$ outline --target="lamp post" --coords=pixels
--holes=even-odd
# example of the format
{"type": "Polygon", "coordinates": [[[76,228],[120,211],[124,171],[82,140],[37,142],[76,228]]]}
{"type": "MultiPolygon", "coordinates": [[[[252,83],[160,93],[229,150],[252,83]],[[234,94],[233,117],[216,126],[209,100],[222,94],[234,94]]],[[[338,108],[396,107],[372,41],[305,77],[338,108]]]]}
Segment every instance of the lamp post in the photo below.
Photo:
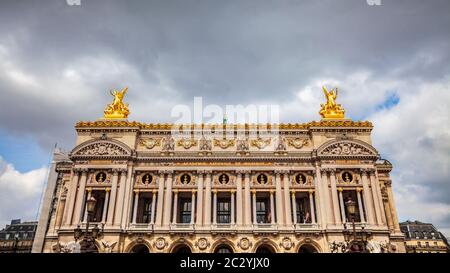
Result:
{"type": "Polygon", "coordinates": [[[347,231],[346,225],[344,225],[344,234],[345,240],[348,244],[347,248],[347,252],[354,253],[363,253],[367,252],[367,233],[364,229],[364,227],[361,227],[361,232],[359,232],[359,237],[356,231],[355,219],[356,217],[356,202],[349,198],[345,203],[352,225],[352,232],[347,231]]]}
{"type": "Polygon", "coordinates": [[[74,231],[74,235],[75,241],[78,241],[82,236],[83,238],[80,243],[80,251],[83,253],[97,253],[98,251],[95,245],[95,240],[102,235],[103,231],[103,224],[102,226],[102,230],[99,229],[97,225],[95,225],[91,232],[89,231],[90,219],[95,209],[96,204],[97,200],[92,196],[87,199],[86,204],[86,210],[87,214],[86,221],[87,219],[86,228],[84,235],[82,230],[79,225],[74,231]]]}

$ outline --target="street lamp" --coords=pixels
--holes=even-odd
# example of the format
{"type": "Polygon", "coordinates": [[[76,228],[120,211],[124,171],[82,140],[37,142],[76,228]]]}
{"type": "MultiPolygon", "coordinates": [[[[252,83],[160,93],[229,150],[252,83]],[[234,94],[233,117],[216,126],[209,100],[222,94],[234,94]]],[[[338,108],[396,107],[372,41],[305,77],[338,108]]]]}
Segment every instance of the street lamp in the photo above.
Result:
{"type": "Polygon", "coordinates": [[[344,236],[346,241],[349,242],[348,247],[348,252],[367,252],[367,246],[366,248],[367,240],[367,233],[364,229],[364,227],[361,227],[360,238],[358,238],[356,231],[355,219],[356,217],[356,202],[354,201],[350,198],[348,198],[348,199],[345,203],[349,217],[352,223],[352,232],[353,238],[350,238],[350,232],[347,231],[346,226],[344,226],[344,236]]]}
{"type": "Polygon", "coordinates": [[[95,225],[91,232],[89,230],[90,220],[93,213],[94,213],[97,200],[92,196],[86,200],[86,211],[87,215],[86,220],[87,220],[86,224],[86,228],[84,234],[82,230],[79,225],[74,231],[74,237],[76,241],[83,237],[82,241],[80,243],[80,251],[84,253],[94,253],[98,252],[97,248],[95,245],[95,240],[102,235],[103,227],[102,225],[102,230],[99,229],[97,225],[95,225]]]}

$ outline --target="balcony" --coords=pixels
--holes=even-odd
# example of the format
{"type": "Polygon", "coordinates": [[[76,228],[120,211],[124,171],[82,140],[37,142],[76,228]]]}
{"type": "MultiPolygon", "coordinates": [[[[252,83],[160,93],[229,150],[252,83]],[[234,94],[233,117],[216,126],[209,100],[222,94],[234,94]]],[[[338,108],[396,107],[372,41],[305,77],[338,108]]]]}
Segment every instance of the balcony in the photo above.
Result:
{"type": "Polygon", "coordinates": [[[267,223],[254,223],[253,226],[253,233],[257,235],[262,234],[277,234],[278,232],[278,226],[277,224],[267,223]]]}
{"type": "Polygon", "coordinates": [[[174,234],[175,233],[189,233],[189,234],[193,233],[195,229],[193,224],[187,223],[172,223],[170,226],[170,233],[174,234]]]}
{"type": "Polygon", "coordinates": [[[130,225],[130,230],[133,231],[153,231],[153,224],[149,223],[133,223],[131,224],[130,225]]]}

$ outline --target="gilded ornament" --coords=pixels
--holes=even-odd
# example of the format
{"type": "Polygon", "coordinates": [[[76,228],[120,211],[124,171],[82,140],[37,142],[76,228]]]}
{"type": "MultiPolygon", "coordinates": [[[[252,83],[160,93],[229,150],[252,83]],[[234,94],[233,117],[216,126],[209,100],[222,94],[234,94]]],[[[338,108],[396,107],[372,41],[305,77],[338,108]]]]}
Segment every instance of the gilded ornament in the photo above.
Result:
{"type": "Polygon", "coordinates": [[[271,142],[271,138],[265,139],[265,140],[259,137],[256,139],[251,141],[251,145],[260,149],[262,149],[268,146],[271,142]]]}
{"type": "Polygon", "coordinates": [[[123,103],[123,98],[126,93],[127,93],[128,87],[127,87],[120,91],[114,90],[110,90],[110,94],[114,97],[113,102],[107,106],[104,112],[104,117],[107,119],[125,119],[128,117],[129,113],[128,104],[123,103]]]}
{"type": "Polygon", "coordinates": [[[229,147],[234,146],[235,142],[235,140],[233,139],[224,139],[218,140],[220,139],[214,139],[214,144],[215,146],[219,146],[220,148],[225,149],[229,147]]]}
{"type": "Polygon", "coordinates": [[[325,96],[327,100],[326,104],[321,104],[321,109],[319,113],[324,119],[344,119],[345,110],[343,109],[341,105],[336,103],[336,99],[338,94],[338,88],[333,89],[329,91],[323,86],[322,88],[325,96]]]}
{"type": "Polygon", "coordinates": [[[308,139],[296,138],[289,138],[288,141],[289,146],[291,146],[297,149],[300,149],[308,144],[309,140],[308,139]]]}

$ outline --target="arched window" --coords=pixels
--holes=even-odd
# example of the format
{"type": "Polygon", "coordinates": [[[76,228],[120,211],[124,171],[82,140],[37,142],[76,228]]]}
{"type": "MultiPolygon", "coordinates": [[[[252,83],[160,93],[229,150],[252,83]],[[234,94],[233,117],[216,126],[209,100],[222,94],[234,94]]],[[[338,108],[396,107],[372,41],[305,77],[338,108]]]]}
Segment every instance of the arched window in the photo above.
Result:
{"type": "Polygon", "coordinates": [[[150,253],[149,249],[146,245],[142,244],[138,244],[136,245],[132,248],[131,253],[150,253]]]}
{"type": "Polygon", "coordinates": [[[215,253],[226,254],[233,253],[233,251],[231,247],[225,244],[224,244],[217,246],[214,252],[215,253]]]}
{"type": "Polygon", "coordinates": [[[189,246],[183,244],[178,246],[173,249],[172,253],[183,254],[188,254],[192,253],[192,252],[189,246]]]}
{"type": "Polygon", "coordinates": [[[260,254],[269,253],[275,253],[275,250],[269,245],[264,244],[264,245],[259,246],[256,250],[256,253],[262,253],[260,254]]]}
{"type": "Polygon", "coordinates": [[[310,245],[303,245],[299,248],[298,253],[316,253],[318,252],[316,248],[314,246],[310,245]]]}

